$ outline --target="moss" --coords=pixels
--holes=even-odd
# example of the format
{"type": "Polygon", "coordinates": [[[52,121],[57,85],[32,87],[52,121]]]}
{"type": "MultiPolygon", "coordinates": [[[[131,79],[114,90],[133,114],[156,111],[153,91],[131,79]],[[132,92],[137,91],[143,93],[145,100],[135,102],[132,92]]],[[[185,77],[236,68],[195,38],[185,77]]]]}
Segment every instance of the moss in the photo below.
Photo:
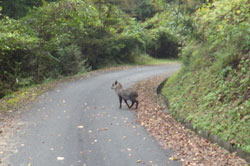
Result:
{"type": "Polygon", "coordinates": [[[144,65],[159,65],[163,64],[172,63],[178,62],[178,59],[164,59],[154,58],[148,55],[143,55],[139,56],[135,56],[134,58],[134,62],[135,64],[144,65]]]}
{"type": "Polygon", "coordinates": [[[52,83],[45,83],[38,85],[33,85],[33,86],[20,89],[18,91],[14,92],[11,93],[0,100],[0,110],[3,112],[5,112],[9,110],[14,110],[32,101],[38,96],[45,91],[52,87],[53,87],[55,82],[50,82],[52,83]]]}

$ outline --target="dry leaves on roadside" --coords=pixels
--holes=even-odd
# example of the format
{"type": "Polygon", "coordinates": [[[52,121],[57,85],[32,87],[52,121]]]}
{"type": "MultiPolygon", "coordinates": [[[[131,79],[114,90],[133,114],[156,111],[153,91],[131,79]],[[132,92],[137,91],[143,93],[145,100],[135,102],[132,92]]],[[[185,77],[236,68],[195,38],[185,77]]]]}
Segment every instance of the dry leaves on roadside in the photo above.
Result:
{"type": "Polygon", "coordinates": [[[178,160],[182,161],[183,165],[205,165],[228,166],[237,166],[248,165],[244,160],[212,143],[205,139],[200,137],[193,132],[188,129],[186,129],[170,115],[164,111],[165,109],[160,103],[157,99],[156,87],[166,78],[162,76],[160,77],[155,77],[151,79],[144,81],[138,83],[135,87],[138,90],[139,96],[140,107],[136,110],[138,123],[145,127],[148,132],[158,140],[161,145],[165,148],[172,148],[176,154],[169,159],[174,160],[178,160]]]}

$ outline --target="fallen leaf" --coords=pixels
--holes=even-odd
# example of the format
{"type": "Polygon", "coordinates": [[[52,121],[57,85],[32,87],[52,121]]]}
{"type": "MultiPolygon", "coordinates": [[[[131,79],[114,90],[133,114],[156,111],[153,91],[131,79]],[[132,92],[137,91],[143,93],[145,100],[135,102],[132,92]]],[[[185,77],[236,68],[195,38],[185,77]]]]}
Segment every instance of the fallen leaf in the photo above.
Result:
{"type": "Polygon", "coordinates": [[[178,160],[178,159],[174,157],[170,157],[169,160],[178,160]]]}
{"type": "Polygon", "coordinates": [[[84,128],[84,126],[83,125],[79,125],[79,126],[76,127],[80,129],[84,128]]]}
{"type": "Polygon", "coordinates": [[[64,160],[64,157],[57,157],[57,160],[60,161],[64,160]]]}
{"type": "Polygon", "coordinates": [[[102,128],[98,129],[98,131],[105,131],[109,129],[107,128],[102,128]]]}
{"type": "Polygon", "coordinates": [[[129,151],[133,150],[131,148],[127,148],[128,152],[129,151]]]}

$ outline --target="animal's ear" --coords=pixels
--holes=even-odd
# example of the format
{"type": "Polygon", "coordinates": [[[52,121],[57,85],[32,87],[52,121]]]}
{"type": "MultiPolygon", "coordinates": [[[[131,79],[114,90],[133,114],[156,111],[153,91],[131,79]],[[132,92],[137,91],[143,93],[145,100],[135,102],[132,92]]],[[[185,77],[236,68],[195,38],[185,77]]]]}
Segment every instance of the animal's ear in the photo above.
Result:
{"type": "Polygon", "coordinates": [[[115,83],[116,84],[119,82],[116,80],[115,83]]]}

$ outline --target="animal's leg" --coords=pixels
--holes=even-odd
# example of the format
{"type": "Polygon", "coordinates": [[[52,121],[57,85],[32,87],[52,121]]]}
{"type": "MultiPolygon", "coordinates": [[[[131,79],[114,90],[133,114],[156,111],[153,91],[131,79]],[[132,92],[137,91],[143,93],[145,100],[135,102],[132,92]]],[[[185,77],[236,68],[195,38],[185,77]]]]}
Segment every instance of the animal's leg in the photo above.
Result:
{"type": "Polygon", "coordinates": [[[128,103],[127,104],[127,100],[124,100],[126,104],[128,107],[129,108],[130,107],[128,103]]]}
{"type": "Polygon", "coordinates": [[[138,107],[139,103],[136,99],[135,103],[136,101],[136,110],[138,107]]]}
{"type": "Polygon", "coordinates": [[[119,96],[119,100],[120,104],[119,108],[121,109],[122,107],[122,98],[123,97],[119,96]]]}
{"type": "Polygon", "coordinates": [[[132,108],[135,102],[133,100],[132,103],[130,107],[129,108],[129,109],[132,108]]]}

